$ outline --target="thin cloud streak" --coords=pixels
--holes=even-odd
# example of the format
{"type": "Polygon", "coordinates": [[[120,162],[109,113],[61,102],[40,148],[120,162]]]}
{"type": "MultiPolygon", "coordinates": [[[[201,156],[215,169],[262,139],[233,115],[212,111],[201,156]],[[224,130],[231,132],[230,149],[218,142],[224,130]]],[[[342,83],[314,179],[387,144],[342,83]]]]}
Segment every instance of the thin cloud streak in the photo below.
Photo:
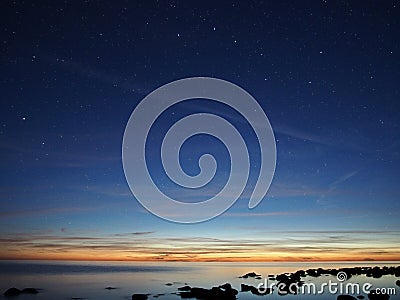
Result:
{"type": "Polygon", "coordinates": [[[271,232],[267,235],[250,236],[244,239],[231,239],[199,236],[177,237],[165,237],[160,233],[149,231],[122,233],[96,237],[86,236],[45,235],[31,236],[27,235],[18,237],[4,236],[0,238],[2,249],[0,253],[0,258],[23,257],[30,257],[40,249],[40,253],[36,258],[56,257],[67,259],[72,259],[78,256],[90,259],[94,257],[115,260],[169,260],[220,261],[228,257],[233,260],[248,259],[256,258],[264,261],[279,260],[284,260],[291,257],[296,257],[300,260],[304,260],[311,255],[320,259],[328,258],[339,259],[354,258],[362,255],[379,259],[387,259],[399,256],[400,248],[397,244],[398,236],[396,232],[384,233],[379,241],[371,245],[371,231],[294,231],[271,232]],[[347,257],[342,257],[345,252],[347,257]],[[16,255],[17,249],[20,254],[16,255]]]}

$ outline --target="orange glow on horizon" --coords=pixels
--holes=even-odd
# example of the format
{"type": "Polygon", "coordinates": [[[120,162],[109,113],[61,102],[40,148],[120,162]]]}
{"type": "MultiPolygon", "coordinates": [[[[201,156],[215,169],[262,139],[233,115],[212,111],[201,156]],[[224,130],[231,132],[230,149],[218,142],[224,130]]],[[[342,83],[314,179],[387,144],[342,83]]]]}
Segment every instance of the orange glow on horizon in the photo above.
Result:
{"type": "Polygon", "coordinates": [[[372,244],[367,237],[356,238],[356,235],[349,235],[352,239],[347,237],[340,241],[336,238],[333,243],[330,238],[319,235],[301,236],[291,239],[272,238],[268,240],[258,239],[251,240],[245,239],[213,239],[198,237],[166,237],[158,236],[150,232],[144,232],[133,236],[123,235],[101,237],[45,235],[40,235],[3,239],[0,251],[0,260],[52,260],[107,261],[200,262],[319,262],[352,261],[400,261],[400,248],[397,244],[397,240],[390,236],[378,243],[372,244]]]}
{"type": "Polygon", "coordinates": [[[192,254],[182,255],[169,255],[141,254],[133,256],[122,255],[117,253],[113,255],[102,253],[84,253],[80,252],[58,253],[48,253],[44,252],[34,253],[29,253],[21,252],[17,254],[5,253],[0,253],[0,260],[50,260],[73,261],[121,261],[144,262],[334,262],[347,261],[352,262],[367,261],[400,261],[400,256],[396,253],[372,256],[367,257],[355,254],[353,255],[329,254],[312,258],[310,252],[308,255],[291,253],[275,255],[265,254],[260,254],[252,256],[231,255],[224,253],[218,254],[196,255],[192,254]]]}

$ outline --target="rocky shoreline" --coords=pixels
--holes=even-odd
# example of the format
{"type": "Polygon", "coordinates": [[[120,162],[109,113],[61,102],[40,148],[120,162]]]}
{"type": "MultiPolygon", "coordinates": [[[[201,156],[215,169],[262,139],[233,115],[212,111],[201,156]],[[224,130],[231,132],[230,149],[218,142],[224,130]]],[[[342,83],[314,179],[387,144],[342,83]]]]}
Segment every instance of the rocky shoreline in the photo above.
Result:
{"type": "MultiPolygon", "coordinates": [[[[183,299],[220,300],[235,300],[240,293],[249,293],[259,296],[265,296],[275,292],[280,295],[297,294],[296,290],[291,288],[291,286],[300,287],[305,284],[304,280],[308,277],[317,278],[321,276],[337,276],[337,279],[341,282],[345,281],[354,276],[364,276],[374,278],[380,278],[384,276],[400,277],[400,266],[395,267],[357,267],[333,269],[325,269],[321,268],[313,269],[301,270],[291,273],[285,273],[274,275],[270,275],[264,279],[274,282],[273,287],[266,287],[260,290],[260,283],[256,286],[241,282],[240,291],[233,288],[230,283],[212,287],[208,289],[201,287],[192,287],[188,285],[177,287],[177,291],[170,293],[179,296],[183,299]]],[[[25,294],[38,294],[42,290],[35,288],[28,288],[20,289],[13,287],[7,290],[2,294],[6,297],[13,297],[25,294]]],[[[135,293],[131,296],[131,300],[143,300],[165,296],[167,294],[153,294],[149,293],[145,294],[135,293]]],[[[371,300],[391,299],[389,294],[379,293],[375,290],[371,290],[366,296],[371,300]]],[[[244,280],[252,279],[261,281],[263,277],[255,272],[250,272],[238,277],[244,280]]],[[[339,295],[336,300],[345,300],[364,299],[365,295],[339,295]]],[[[400,286],[400,280],[393,281],[393,287],[400,286]]],[[[106,287],[105,290],[113,290],[118,288],[112,287],[106,287]]],[[[166,283],[167,286],[173,286],[173,283],[166,283]]],[[[74,297],[72,300],[83,299],[74,297]]]]}

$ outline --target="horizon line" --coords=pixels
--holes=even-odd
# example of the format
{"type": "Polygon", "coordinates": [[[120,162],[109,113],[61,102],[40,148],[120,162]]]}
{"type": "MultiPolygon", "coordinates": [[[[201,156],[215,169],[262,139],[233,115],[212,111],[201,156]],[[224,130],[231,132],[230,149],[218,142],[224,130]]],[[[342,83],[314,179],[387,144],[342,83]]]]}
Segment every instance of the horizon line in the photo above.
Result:
{"type": "Polygon", "coordinates": [[[322,259],[310,260],[306,259],[300,260],[242,260],[227,259],[225,260],[209,259],[188,260],[176,259],[145,259],[147,260],[139,259],[76,259],[65,259],[43,258],[4,258],[0,257],[0,261],[57,261],[74,262],[72,261],[81,262],[144,262],[142,263],[151,262],[163,262],[168,263],[172,262],[189,263],[209,262],[222,263],[265,263],[326,263],[332,262],[335,263],[378,263],[400,263],[400,259],[398,260],[383,259],[379,260],[371,259],[358,260],[346,259],[322,259]]]}

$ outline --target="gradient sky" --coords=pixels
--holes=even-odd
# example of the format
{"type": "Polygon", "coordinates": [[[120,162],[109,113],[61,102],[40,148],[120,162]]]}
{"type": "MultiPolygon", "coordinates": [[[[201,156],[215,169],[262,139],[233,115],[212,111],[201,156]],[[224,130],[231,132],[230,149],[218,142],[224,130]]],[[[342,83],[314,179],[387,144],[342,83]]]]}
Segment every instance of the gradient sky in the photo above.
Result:
{"type": "MultiPolygon", "coordinates": [[[[63,259],[180,260],[400,260],[400,155],[400,23],[400,3],[396,1],[230,1],[180,1],[46,2],[18,3],[3,1],[0,5],[0,83],[1,91],[0,116],[0,259],[63,259]],[[121,158],[122,138],[126,124],[135,106],[151,91],[174,80],[195,76],[208,76],[228,80],[242,87],[254,96],[267,114],[275,134],[277,146],[277,168],[270,190],[259,206],[251,210],[246,207],[254,181],[250,180],[242,197],[225,214],[201,224],[185,225],[164,221],[145,210],[132,196],[124,176],[121,158]]],[[[245,131],[246,126],[235,113],[215,104],[194,101],[168,110],[155,129],[149,159],[154,178],[169,195],[184,193],[169,183],[160,167],[158,149],[163,133],[179,116],[198,111],[214,112],[229,118],[245,131]]],[[[215,182],[190,196],[198,201],[216,192],[226,179],[229,164],[224,147],[214,139],[204,136],[195,138],[182,149],[182,165],[189,174],[196,174],[199,154],[210,151],[221,160],[215,182]]],[[[257,152],[256,141],[249,136],[248,149],[257,152]]],[[[252,167],[258,167],[259,158],[255,155],[252,167]]]]}

